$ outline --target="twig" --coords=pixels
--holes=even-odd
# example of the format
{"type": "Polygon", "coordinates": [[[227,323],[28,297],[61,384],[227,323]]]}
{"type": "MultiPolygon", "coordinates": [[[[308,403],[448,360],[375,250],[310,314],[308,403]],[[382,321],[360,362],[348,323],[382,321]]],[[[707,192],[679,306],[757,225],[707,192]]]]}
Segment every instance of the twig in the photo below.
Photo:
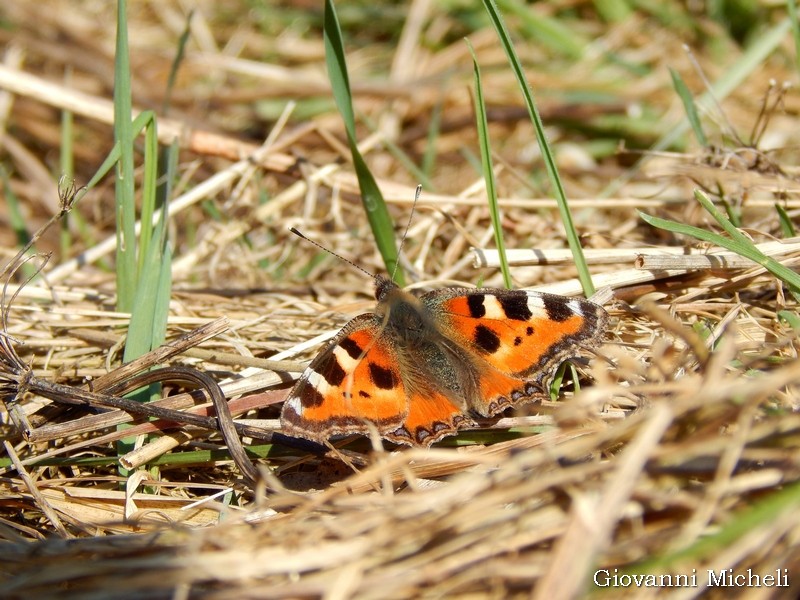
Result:
{"type": "MultiPolygon", "coordinates": [[[[591,275],[596,289],[605,288],[617,289],[685,274],[689,272],[683,269],[657,270],[624,269],[619,271],[591,275]]],[[[583,291],[581,286],[577,279],[573,279],[535,286],[534,290],[569,296],[581,295],[583,291]]]]}
{"type": "Polygon", "coordinates": [[[154,383],[176,382],[195,386],[204,390],[210,397],[217,414],[216,419],[173,410],[112,395],[87,391],[64,385],[41,380],[35,377],[28,377],[24,382],[24,389],[61,403],[117,408],[136,415],[187,424],[213,430],[219,429],[234,460],[242,473],[252,486],[258,480],[258,471],[247,457],[238,435],[239,430],[246,435],[255,433],[248,428],[234,423],[229,407],[219,386],[209,375],[187,367],[174,366],[158,369],[135,375],[124,381],[107,388],[109,392],[122,394],[154,383]]]}
{"type": "MultiPolygon", "coordinates": [[[[677,246],[592,249],[583,250],[588,264],[603,264],[634,263],[638,268],[651,269],[737,268],[754,266],[751,261],[745,261],[739,255],[716,247],[701,249],[677,246]]],[[[567,249],[507,249],[506,253],[510,264],[515,266],[568,264],[573,261],[571,252],[567,249]]],[[[777,256],[800,252],[800,240],[796,239],[755,244],[767,256],[777,256]]],[[[499,256],[497,250],[473,248],[473,267],[478,268],[499,268],[499,256]]]]}
{"type": "MultiPolygon", "coordinates": [[[[42,442],[57,439],[62,437],[86,433],[135,420],[132,416],[123,410],[114,410],[100,414],[88,415],[69,422],[50,425],[44,425],[31,431],[28,436],[30,442],[42,442]]],[[[219,384],[225,396],[228,397],[246,393],[251,389],[261,389],[281,381],[276,374],[266,374],[270,377],[257,376],[251,377],[243,382],[238,380],[219,384]]],[[[153,401],[147,404],[175,410],[182,410],[195,406],[196,400],[191,394],[183,393],[153,401]]],[[[259,438],[263,436],[256,432],[250,432],[246,435],[259,438]]],[[[246,399],[241,399],[233,402],[240,402],[246,399]]]]}
{"type": "MultiPolygon", "coordinates": [[[[163,431],[176,426],[176,422],[156,420],[136,424],[125,430],[117,431],[78,441],[65,446],[57,447],[22,461],[24,465],[36,464],[40,461],[88,447],[109,444],[125,437],[163,431]]],[[[37,441],[46,441],[75,435],[75,432],[91,432],[118,424],[117,419],[108,423],[92,424],[87,427],[84,423],[85,417],[69,423],[38,428],[33,431],[37,441]]],[[[242,434],[255,439],[260,439],[274,430],[275,426],[267,426],[260,420],[250,420],[242,425],[242,434]]],[[[252,402],[251,397],[232,399],[229,403],[232,414],[237,415],[253,409],[255,405],[264,405],[252,402]]],[[[187,413],[204,416],[210,416],[213,406],[194,406],[187,409],[187,413]]],[[[116,410],[110,412],[124,416],[124,420],[118,422],[130,422],[135,418],[122,411],[116,410]]],[[[154,401],[150,404],[163,403],[179,396],[190,397],[189,393],[154,401]]],[[[255,395],[257,396],[272,395],[268,392],[255,395]]]]}
{"type": "Polygon", "coordinates": [[[22,464],[13,446],[5,439],[3,443],[4,448],[12,463],[39,507],[61,537],[65,538],[69,538],[73,537],[66,529],[60,519],[56,512],[42,495],[33,479],[22,464]]]}
{"type": "Polygon", "coordinates": [[[229,327],[230,323],[227,317],[220,317],[175,339],[104,375],[93,380],[91,386],[92,390],[101,391],[106,390],[125,380],[134,374],[163,363],[188,349],[193,347],[226,331],[229,327]]]}

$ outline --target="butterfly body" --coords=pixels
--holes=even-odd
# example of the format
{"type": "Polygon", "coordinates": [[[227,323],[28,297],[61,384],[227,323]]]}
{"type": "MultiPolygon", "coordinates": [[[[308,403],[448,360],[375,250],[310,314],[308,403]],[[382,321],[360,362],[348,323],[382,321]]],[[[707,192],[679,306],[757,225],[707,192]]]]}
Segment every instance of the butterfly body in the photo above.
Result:
{"type": "Polygon", "coordinates": [[[605,328],[607,315],[601,307],[589,301],[522,290],[447,288],[429,292],[418,298],[383,277],[376,277],[376,311],[352,318],[309,365],[292,390],[282,410],[281,421],[284,433],[321,442],[337,434],[369,433],[371,423],[383,437],[397,443],[427,446],[474,423],[472,415],[491,417],[514,405],[546,398],[546,384],[560,362],[576,353],[577,346],[595,346],[605,328]]]}

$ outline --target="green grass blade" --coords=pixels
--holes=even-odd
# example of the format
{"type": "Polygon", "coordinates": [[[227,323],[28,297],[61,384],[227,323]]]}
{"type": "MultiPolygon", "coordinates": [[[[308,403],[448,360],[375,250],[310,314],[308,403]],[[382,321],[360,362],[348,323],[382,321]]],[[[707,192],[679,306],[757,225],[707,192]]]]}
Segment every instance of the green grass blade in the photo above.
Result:
{"type": "MultiPolygon", "coordinates": [[[[764,61],[782,42],[790,27],[790,22],[788,17],[760,36],[749,46],[739,60],[714,83],[711,90],[703,93],[697,101],[697,105],[701,111],[710,110],[714,103],[713,98],[720,101],[726,97],[751,75],[762,67],[764,61]]],[[[660,140],[651,150],[656,151],[663,150],[668,147],[683,134],[688,126],[688,121],[682,121],[660,140]]]]}
{"type": "Polygon", "coordinates": [[[792,32],[795,48],[795,65],[800,73],[800,24],[798,24],[798,18],[796,0],[788,0],[787,3],[788,15],[791,25],[792,32]]]}
{"type": "MultiPolygon", "coordinates": [[[[114,84],[114,131],[115,149],[118,156],[116,162],[115,200],[116,210],[116,258],[117,310],[130,313],[135,305],[136,292],[138,285],[137,272],[135,228],[134,144],[134,136],[132,124],[132,103],[130,66],[128,50],[127,17],[127,0],[118,0],[114,84]]],[[[136,357],[131,356],[138,345],[132,320],[129,326],[124,355],[126,362],[136,357]]],[[[128,438],[118,441],[117,454],[124,454],[133,449],[135,439],[128,438]]],[[[128,472],[120,466],[119,471],[122,476],[127,476],[128,472]]],[[[119,425],[118,429],[126,429],[128,425],[119,425]]]]}
{"type": "MultiPolygon", "coordinates": [[[[433,182],[421,168],[416,166],[410,156],[399,146],[390,139],[385,138],[381,141],[385,148],[408,172],[412,177],[428,191],[434,191],[433,182]]],[[[365,116],[361,116],[362,120],[369,128],[373,132],[378,130],[377,123],[365,116]]]]}
{"type": "Polygon", "coordinates": [[[134,158],[132,118],[131,77],[128,49],[127,18],[127,0],[118,0],[114,85],[114,138],[119,147],[120,156],[118,160],[115,192],[117,249],[116,256],[117,278],[117,309],[126,313],[132,309],[136,286],[135,196],[134,191],[134,158]]]}
{"type": "Polygon", "coordinates": [[[674,87],[682,101],[687,118],[691,126],[695,136],[701,146],[708,147],[708,141],[702,127],[697,109],[692,94],[678,72],[671,68],[669,68],[670,73],[674,87]]]}
{"type": "Polygon", "coordinates": [[[782,235],[786,238],[790,238],[796,236],[796,231],[791,218],[784,207],[777,203],[774,205],[778,215],[782,235]]]}
{"type": "Polygon", "coordinates": [[[750,239],[744,235],[730,219],[730,218],[719,211],[717,209],[705,193],[699,189],[695,189],[694,196],[703,207],[733,239],[742,244],[742,248],[752,246],[750,239]]]}
{"type": "MultiPolygon", "coordinates": [[[[87,191],[95,187],[117,164],[120,159],[120,145],[117,141],[114,145],[108,155],[87,184],[83,187],[79,197],[87,191]]],[[[132,127],[134,139],[154,118],[152,111],[143,111],[133,120],[132,127]]],[[[91,246],[95,243],[91,231],[77,212],[70,213],[80,230],[86,246],[91,246]]]]}
{"type": "MultiPolygon", "coordinates": [[[[113,169],[120,159],[121,155],[120,149],[120,145],[117,141],[101,165],[83,189],[88,190],[93,188],[113,169]]],[[[154,113],[151,111],[143,111],[132,121],[132,134],[134,139],[154,118],[154,113]]]]}
{"type": "Polygon", "coordinates": [[[143,275],[145,258],[148,254],[153,234],[153,218],[156,202],[156,194],[159,177],[158,142],[156,122],[152,119],[145,130],[144,161],[144,174],[142,184],[142,194],[140,220],[141,226],[139,236],[137,258],[137,280],[143,275]]]}
{"type": "Polygon", "coordinates": [[[740,212],[729,202],[725,198],[722,194],[718,197],[720,198],[720,202],[724,208],[728,219],[734,227],[742,227],[742,217],[740,212]]]}
{"type": "Polygon", "coordinates": [[[359,183],[363,205],[371,228],[388,273],[394,277],[396,283],[401,286],[405,284],[404,275],[398,264],[398,256],[392,221],[382,194],[375,180],[357,146],[355,122],[350,84],[346,65],[343,40],[333,0],[325,0],[323,29],[326,63],[336,105],[343,119],[355,170],[359,183]]]}
{"type": "Polygon", "coordinates": [[[725,236],[692,226],[648,215],[640,211],[639,214],[644,221],[653,226],[672,232],[693,237],[702,241],[708,242],[729,250],[749,259],[765,268],[788,286],[793,296],[800,302],[800,275],[762,252],[727,219],[700,190],[695,190],[695,196],[701,204],[717,221],[730,237],[725,236]]]}
{"type": "Polygon", "coordinates": [[[533,94],[502,18],[498,10],[494,0],[483,0],[484,5],[497,32],[522,92],[532,122],[535,130],[537,139],[558,206],[560,215],[565,228],[566,237],[577,269],[578,276],[585,294],[590,297],[594,292],[594,288],[583,253],[578,234],[573,224],[564,189],[557,170],[554,157],[547,141],[543,123],[534,100],[533,94]]]}
{"type": "MultiPolygon", "coordinates": [[[[421,170],[427,179],[430,177],[435,167],[437,155],[437,143],[441,130],[442,101],[434,103],[430,118],[430,121],[426,138],[426,144],[421,163],[421,170]]],[[[434,188],[426,188],[432,190],[434,188]]]]}
{"type": "MultiPolygon", "coordinates": [[[[128,50],[126,0],[118,0],[117,30],[114,85],[114,149],[90,183],[94,185],[102,171],[114,163],[117,167],[116,190],[117,257],[117,309],[131,313],[123,358],[127,362],[156,347],[164,341],[169,298],[171,288],[171,256],[166,239],[166,211],[153,229],[153,220],[159,176],[157,126],[152,113],[145,113],[132,120],[131,76],[128,50]],[[135,230],[136,220],[134,173],[134,140],[143,126],[145,130],[144,170],[142,190],[141,239],[137,242],[135,230]],[[160,243],[153,243],[154,237],[160,243]]],[[[136,393],[135,397],[144,401],[159,392],[159,385],[136,393]]],[[[132,447],[133,439],[123,439],[118,444],[118,453],[128,452],[132,447]]]]}
{"type": "MultiPolygon", "coordinates": [[[[27,229],[26,222],[21,209],[19,200],[12,188],[9,181],[8,174],[4,168],[0,168],[0,175],[3,181],[3,189],[9,213],[8,216],[9,224],[14,232],[20,250],[24,250],[31,242],[31,236],[27,229]]],[[[24,261],[24,257],[20,256],[21,265],[20,268],[23,276],[26,280],[36,275],[36,267],[28,261],[24,261]]],[[[26,250],[26,256],[30,256],[30,250],[26,250]]]]}
{"type": "Polygon", "coordinates": [[[158,310],[161,296],[165,293],[169,294],[169,287],[164,289],[164,281],[169,282],[168,278],[163,275],[164,268],[170,266],[166,249],[161,247],[157,244],[152,244],[144,263],[145,267],[135,297],[135,309],[132,313],[125,345],[124,362],[128,362],[157,347],[163,340],[165,320],[159,318],[158,310]]]}
{"type": "Polygon", "coordinates": [[[529,37],[558,55],[565,56],[574,60],[579,60],[583,55],[584,49],[588,47],[590,40],[578,33],[574,28],[570,28],[557,18],[550,17],[540,13],[528,3],[520,0],[498,0],[498,3],[506,13],[513,14],[518,18],[525,33],[529,37]]]}
{"type": "Polygon", "coordinates": [[[800,316],[796,313],[789,310],[782,310],[777,312],[778,319],[788,324],[793,329],[796,334],[800,333],[800,316]]]}
{"type": "Polygon", "coordinates": [[[194,12],[193,8],[187,15],[184,29],[178,41],[178,46],[176,55],[171,65],[161,109],[164,116],[168,115],[172,94],[177,76],[178,71],[185,55],[186,46],[191,32],[191,22],[194,12]]]}
{"type": "Polygon", "coordinates": [[[593,6],[603,20],[610,23],[615,23],[623,21],[628,18],[633,11],[626,0],[593,0],[593,6]]]}
{"type": "MultiPolygon", "coordinates": [[[[74,181],[74,149],[73,145],[74,137],[74,116],[72,112],[68,110],[61,111],[60,148],[59,157],[61,176],[70,181],[74,181]]],[[[67,214],[60,220],[59,227],[59,248],[62,259],[69,256],[70,249],[73,245],[69,225],[72,215],[67,214]]],[[[69,70],[68,70],[65,83],[69,84],[71,79],[69,70]]]]}
{"type": "Polygon", "coordinates": [[[488,123],[481,79],[480,69],[472,45],[466,40],[469,49],[473,59],[474,85],[475,95],[474,99],[478,133],[482,164],[482,168],[489,204],[491,221],[494,233],[495,243],[498,250],[501,271],[505,287],[510,290],[513,286],[510,271],[506,254],[500,215],[500,211],[497,197],[496,184],[491,156],[491,149],[488,131],[488,123]]]}
{"type": "MultiPolygon", "coordinates": [[[[174,176],[177,153],[177,141],[170,149],[167,172],[164,179],[166,184],[158,189],[161,202],[161,212],[155,227],[152,226],[152,215],[147,225],[142,222],[142,231],[152,228],[152,236],[146,252],[140,247],[140,253],[144,253],[141,273],[138,282],[122,360],[127,363],[164,343],[166,335],[172,279],[171,275],[172,255],[167,236],[167,201],[169,194],[169,184],[174,176]]],[[[154,384],[132,394],[132,398],[144,402],[160,396],[161,384],[154,384]]],[[[117,444],[118,454],[124,454],[132,450],[136,438],[123,438],[117,444]]],[[[158,169],[145,166],[145,171],[153,180],[144,184],[156,191],[159,177],[158,169]]],[[[145,154],[153,164],[158,162],[158,156],[145,154]]],[[[152,121],[146,134],[156,129],[156,122],[152,121]]],[[[121,474],[126,475],[127,471],[120,466],[121,474]]],[[[127,428],[127,425],[119,425],[120,430],[127,428]]]]}
{"type": "Polygon", "coordinates": [[[163,173],[157,190],[160,209],[159,220],[156,229],[156,235],[157,247],[161,248],[160,274],[158,285],[158,295],[155,306],[153,340],[152,344],[153,348],[165,343],[172,284],[172,251],[168,238],[168,208],[172,193],[172,182],[176,180],[180,147],[177,138],[163,153],[162,167],[159,171],[163,173]]]}
{"type": "MultiPolygon", "coordinates": [[[[146,229],[152,229],[151,240],[146,249],[142,246],[139,252],[143,255],[142,268],[137,288],[123,357],[125,362],[132,360],[162,344],[165,338],[169,299],[171,291],[171,258],[167,236],[167,226],[166,219],[169,188],[163,190],[162,204],[159,218],[156,224],[152,227],[152,212],[146,225],[143,215],[142,232],[146,229]]],[[[159,179],[157,155],[150,155],[149,159],[155,166],[145,164],[145,172],[151,180],[144,180],[145,187],[152,188],[154,197],[159,179]]],[[[174,175],[174,158],[165,176],[165,181],[174,175]]],[[[146,136],[157,127],[154,121],[148,129],[146,136]]],[[[175,155],[174,146],[169,155],[175,155]]]]}
{"type": "Polygon", "coordinates": [[[74,116],[72,112],[68,110],[61,110],[60,146],[59,159],[61,175],[71,181],[74,177],[74,149],[73,145],[74,137],[74,116]]]}
{"type": "Polygon", "coordinates": [[[326,62],[335,102],[339,111],[342,116],[348,137],[355,137],[355,116],[352,105],[352,99],[342,36],[337,14],[332,0],[326,0],[323,25],[324,44],[326,56],[326,62]]]}
{"type": "MultiPolygon", "coordinates": [[[[710,110],[714,104],[714,99],[720,102],[739,86],[751,75],[762,67],[764,60],[780,45],[792,25],[788,16],[757,37],[747,48],[736,63],[731,66],[717,81],[712,84],[711,90],[703,93],[695,102],[701,113],[710,110]]],[[[688,119],[684,119],[668,129],[668,133],[661,137],[651,148],[651,152],[658,152],[671,147],[684,135],[689,125],[688,119]]],[[[599,193],[599,197],[609,197],[615,194],[640,168],[643,158],[599,193]]]]}
{"type": "MultiPolygon", "coordinates": [[[[227,449],[207,449],[172,452],[161,455],[150,461],[148,465],[179,467],[183,467],[195,465],[202,466],[208,466],[218,462],[232,459],[227,449]]],[[[51,466],[66,467],[102,467],[114,465],[118,459],[112,456],[56,456],[34,460],[29,465],[34,468],[51,466]]],[[[244,450],[253,458],[272,458],[284,456],[296,456],[296,450],[285,448],[279,445],[268,444],[248,445],[244,450]]],[[[2,456],[0,460],[0,469],[14,467],[10,457],[2,456]]]]}

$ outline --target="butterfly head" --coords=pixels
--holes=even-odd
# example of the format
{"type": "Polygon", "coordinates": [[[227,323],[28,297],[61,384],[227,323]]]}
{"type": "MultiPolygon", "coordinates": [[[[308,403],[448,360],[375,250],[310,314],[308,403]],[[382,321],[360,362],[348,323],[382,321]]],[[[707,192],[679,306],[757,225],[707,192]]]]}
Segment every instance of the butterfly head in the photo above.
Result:
{"type": "Polygon", "coordinates": [[[400,341],[407,347],[415,347],[423,339],[431,336],[436,329],[430,315],[423,305],[419,298],[401,288],[390,279],[384,276],[375,276],[375,294],[377,301],[375,312],[382,322],[381,327],[387,334],[389,338],[400,341]]]}
{"type": "Polygon", "coordinates": [[[382,275],[374,275],[375,297],[378,302],[383,302],[388,300],[392,293],[400,289],[398,285],[394,281],[387,277],[382,275]]]}

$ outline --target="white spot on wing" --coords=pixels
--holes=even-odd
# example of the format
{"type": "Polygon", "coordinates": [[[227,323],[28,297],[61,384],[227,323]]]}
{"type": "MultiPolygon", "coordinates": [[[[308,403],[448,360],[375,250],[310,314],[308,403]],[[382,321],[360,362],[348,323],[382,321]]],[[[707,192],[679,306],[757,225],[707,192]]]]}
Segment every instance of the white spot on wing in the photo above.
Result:
{"type": "Polygon", "coordinates": [[[485,317],[491,319],[506,319],[506,314],[496,296],[486,295],[483,301],[483,306],[485,310],[485,317]]]}
{"type": "Polygon", "coordinates": [[[293,389],[291,394],[284,403],[283,413],[292,413],[297,417],[302,417],[304,412],[301,396],[303,389],[307,386],[312,387],[325,397],[330,387],[322,375],[309,367],[301,376],[301,381],[302,385],[293,389]]]}
{"type": "Polygon", "coordinates": [[[576,314],[582,316],[584,314],[582,306],[580,302],[571,298],[567,304],[572,311],[576,314]]]}
{"type": "Polygon", "coordinates": [[[299,416],[302,412],[302,405],[299,397],[295,396],[288,398],[284,406],[284,411],[288,410],[299,416]]]}
{"type": "Polygon", "coordinates": [[[541,318],[543,317],[547,318],[547,312],[543,300],[541,296],[537,294],[536,295],[528,294],[528,300],[527,305],[533,316],[541,318]]]}
{"type": "Polygon", "coordinates": [[[345,349],[339,346],[334,348],[333,353],[339,364],[344,371],[348,373],[352,373],[360,361],[351,357],[345,349]]]}
{"type": "Polygon", "coordinates": [[[306,379],[306,385],[315,388],[318,392],[324,396],[327,394],[330,387],[326,380],[317,371],[309,370],[308,374],[305,379],[306,379]]]}

